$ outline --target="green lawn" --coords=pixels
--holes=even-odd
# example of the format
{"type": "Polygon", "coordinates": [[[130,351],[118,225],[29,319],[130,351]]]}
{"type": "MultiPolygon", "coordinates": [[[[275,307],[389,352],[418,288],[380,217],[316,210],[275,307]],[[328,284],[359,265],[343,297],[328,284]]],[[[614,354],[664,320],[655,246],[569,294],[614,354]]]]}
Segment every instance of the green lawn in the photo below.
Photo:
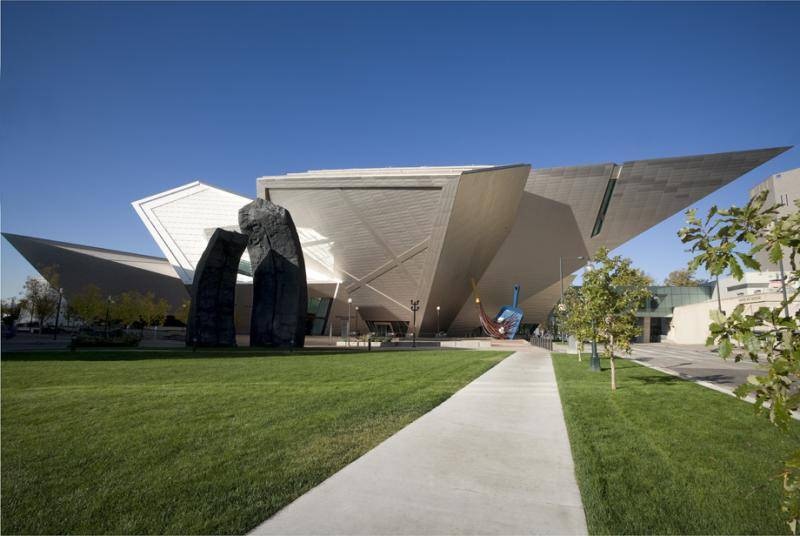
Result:
{"type": "Polygon", "coordinates": [[[222,353],[108,352],[3,355],[2,370],[2,531],[9,533],[244,533],[273,513],[432,408],[505,357],[510,352],[440,351],[273,355],[251,355],[246,351],[222,353]]]}
{"type": "Polygon", "coordinates": [[[717,534],[788,533],[780,513],[780,481],[773,478],[782,469],[782,461],[798,444],[800,423],[794,423],[790,435],[783,435],[764,418],[753,415],[753,406],[737,399],[627,361],[618,360],[618,391],[611,393],[607,360],[600,374],[588,371],[588,362],[578,363],[575,356],[554,355],[554,362],[580,488],[591,534],[717,534]]]}

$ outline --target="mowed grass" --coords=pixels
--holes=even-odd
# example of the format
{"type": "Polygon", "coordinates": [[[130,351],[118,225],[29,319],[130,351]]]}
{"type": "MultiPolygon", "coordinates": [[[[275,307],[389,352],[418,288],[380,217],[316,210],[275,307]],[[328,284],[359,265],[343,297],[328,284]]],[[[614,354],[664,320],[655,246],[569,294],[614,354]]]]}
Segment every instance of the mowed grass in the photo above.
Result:
{"type": "Polygon", "coordinates": [[[427,351],[251,356],[241,350],[216,358],[213,353],[147,353],[102,351],[76,354],[4,354],[2,366],[2,528],[4,533],[244,533],[317,484],[441,402],[510,353],[487,351],[427,351]]]}
{"type": "Polygon", "coordinates": [[[556,354],[553,359],[590,534],[785,534],[789,531],[780,514],[781,482],[775,478],[783,466],[782,462],[798,445],[800,423],[794,422],[788,435],[782,434],[763,417],[754,415],[751,404],[628,361],[618,360],[618,391],[610,392],[609,363],[604,359],[602,373],[588,371],[588,362],[578,363],[576,357],[556,354]]]}

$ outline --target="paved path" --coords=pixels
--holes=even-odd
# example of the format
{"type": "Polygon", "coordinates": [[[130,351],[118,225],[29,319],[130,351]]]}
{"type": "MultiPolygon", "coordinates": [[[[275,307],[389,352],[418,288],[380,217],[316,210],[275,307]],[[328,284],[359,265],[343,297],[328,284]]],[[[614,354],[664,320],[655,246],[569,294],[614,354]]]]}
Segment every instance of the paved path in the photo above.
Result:
{"type": "Polygon", "coordinates": [[[683,376],[699,381],[708,382],[730,391],[737,386],[746,382],[748,375],[765,373],[749,360],[737,363],[731,358],[723,360],[716,351],[704,346],[694,345],[678,345],[666,343],[655,343],[653,344],[637,344],[633,345],[632,357],[643,363],[669,370],[683,376]]]}
{"type": "Polygon", "coordinates": [[[72,335],[60,333],[55,341],[52,334],[33,334],[22,332],[24,333],[18,333],[13,338],[0,340],[0,350],[4,352],[19,352],[63,350],[67,349],[72,335]]]}
{"type": "Polygon", "coordinates": [[[547,351],[527,347],[509,357],[425,415],[319,485],[254,530],[255,534],[586,534],[586,525],[551,360],[547,351]]]}

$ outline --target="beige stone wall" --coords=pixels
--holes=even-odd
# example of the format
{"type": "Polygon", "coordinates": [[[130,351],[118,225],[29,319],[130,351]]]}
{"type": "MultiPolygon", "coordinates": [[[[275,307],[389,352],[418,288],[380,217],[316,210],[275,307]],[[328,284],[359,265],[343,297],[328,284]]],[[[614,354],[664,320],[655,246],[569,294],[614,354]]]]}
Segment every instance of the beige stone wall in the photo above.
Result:
{"type": "MultiPolygon", "coordinates": [[[[667,337],[667,341],[677,344],[704,344],[709,335],[709,326],[711,322],[711,313],[719,308],[717,300],[711,300],[706,302],[674,307],[671,328],[667,337]]],[[[745,304],[745,312],[752,312],[763,306],[770,307],[777,307],[781,302],[783,295],[779,292],[767,293],[726,299],[721,302],[723,311],[730,312],[740,304],[745,304]]],[[[795,314],[800,304],[794,303],[789,309],[790,314],[795,314]]]]}

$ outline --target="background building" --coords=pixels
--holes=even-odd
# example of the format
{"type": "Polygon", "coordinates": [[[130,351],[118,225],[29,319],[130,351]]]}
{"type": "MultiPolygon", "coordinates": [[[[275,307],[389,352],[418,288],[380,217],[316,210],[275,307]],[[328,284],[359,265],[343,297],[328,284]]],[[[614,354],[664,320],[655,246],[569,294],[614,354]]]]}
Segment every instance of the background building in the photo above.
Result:
{"type": "MultiPolygon", "coordinates": [[[[751,199],[763,191],[767,191],[766,205],[781,205],[779,209],[779,215],[785,215],[797,211],[795,203],[800,197],[800,167],[772,175],[764,181],[753,188],[748,192],[751,199]]],[[[761,264],[763,271],[780,270],[779,263],[772,263],[768,257],[768,252],[764,250],[757,254],[756,258],[761,264]]],[[[788,256],[788,250],[784,248],[784,255],[788,256]]]]}
{"type": "MultiPolygon", "coordinates": [[[[682,344],[704,344],[709,334],[708,326],[712,312],[720,309],[724,312],[729,312],[739,305],[743,305],[749,314],[761,307],[775,308],[779,306],[783,298],[783,281],[788,278],[787,272],[790,268],[787,262],[782,263],[770,263],[766,250],[755,255],[761,264],[763,270],[745,272],[741,280],[730,277],[719,278],[719,285],[712,285],[712,293],[709,300],[689,304],[677,305],[673,311],[671,328],[665,340],[682,344]]],[[[800,199],[800,169],[794,169],[773,175],[749,191],[751,199],[762,191],[767,190],[766,206],[780,204],[779,216],[797,212],[795,200],[800,199]]],[[[788,314],[795,314],[800,304],[795,303],[788,306],[788,314]]],[[[788,294],[796,290],[795,286],[787,288],[788,294]]],[[[784,250],[784,254],[788,256],[788,250],[784,250]]]]}
{"type": "Polygon", "coordinates": [[[692,304],[708,302],[712,295],[714,286],[710,283],[698,286],[650,286],[651,297],[648,301],[647,305],[636,313],[639,325],[642,329],[642,333],[635,342],[648,343],[654,343],[668,340],[672,326],[674,310],[679,307],[692,304]]]}
{"type": "MultiPolygon", "coordinates": [[[[521,285],[520,304],[526,325],[544,323],[558,298],[560,285],[601,245],[612,249],[788,149],[783,147],[693,156],[531,170],[531,165],[392,168],[325,170],[258,178],[257,194],[289,209],[296,224],[306,263],[309,288],[309,334],[342,334],[348,325],[358,331],[434,334],[439,328],[454,337],[477,332],[479,322],[472,294],[472,281],[476,281],[484,307],[490,314],[511,301],[513,284],[521,285]],[[421,305],[413,327],[410,300],[419,300],[421,305]]],[[[238,210],[251,199],[197,181],[133,202],[133,206],[164,253],[165,260],[9,234],[8,238],[36,268],[59,265],[67,298],[89,280],[109,293],[124,291],[125,285],[146,286],[162,282],[173,304],[192,282],[195,267],[215,227],[238,230],[238,210]],[[87,264],[65,260],[78,254],[87,264]],[[133,276],[130,269],[143,271],[133,276]]],[[[249,330],[252,274],[246,253],[240,264],[237,297],[237,328],[241,334],[249,330]]]]}

